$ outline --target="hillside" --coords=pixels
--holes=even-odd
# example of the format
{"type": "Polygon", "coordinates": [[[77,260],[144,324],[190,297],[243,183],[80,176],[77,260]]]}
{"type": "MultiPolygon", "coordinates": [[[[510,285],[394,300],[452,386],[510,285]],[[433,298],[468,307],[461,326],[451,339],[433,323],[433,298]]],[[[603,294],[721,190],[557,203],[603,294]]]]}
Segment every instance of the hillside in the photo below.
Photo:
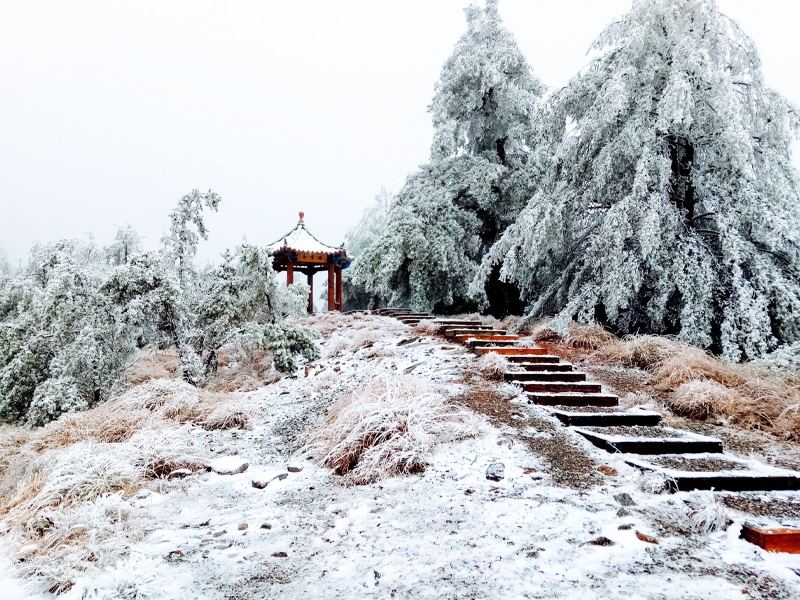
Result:
{"type": "MultiPolygon", "coordinates": [[[[176,379],[164,378],[140,382],[118,399],[73,419],[67,416],[36,433],[8,427],[0,429],[2,575],[0,585],[9,598],[49,598],[57,590],[63,599],[116,598],[489,598],[788,598],[800,596],[800,555],[768,553],[738,537],[743,523],[800,527],[800,492],[659,492],[657,481],[563,426],[546,407],[531,404],[518,386],[497,381],[490,361],[480,359],[462,345],[384,316],[331,314],[303,320],[321,333],[322,358],[288,376],[248,392],[199,391],[176,379]],[[391,428],[403,436],[368,469],[364,468],[370,444],[391,428]],[[333,456],[344,447],[353,454],[333,456]],[[59,503],[46,500],[58,491],[59,503]]],[[[749,460],[757,471],[800,464],[800,446],[771,432],[746,430],[736,421],[690,419],[671,413],[663,399],[644,369],[602,364],[592,350],[541,336],[540,341],[550,352],[586,366],[628,408],[641,404],[662,413],[669,425],[722,438],[729,457],[749,460]]]]}

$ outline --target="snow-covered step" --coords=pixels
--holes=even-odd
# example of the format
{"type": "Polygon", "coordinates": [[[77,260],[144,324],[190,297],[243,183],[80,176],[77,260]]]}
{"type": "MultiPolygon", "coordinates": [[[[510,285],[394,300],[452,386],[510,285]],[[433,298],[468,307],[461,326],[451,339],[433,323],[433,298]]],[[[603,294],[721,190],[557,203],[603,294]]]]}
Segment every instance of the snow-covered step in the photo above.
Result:
{"type": "Polygon", "coordinates": [[[505,341],[517,341],[520,336],[508,335],[503,332],[487,331],[474,331],[476,332],[465,333],[454,335],[453,339],[458,342],[464,343],[470,340],[477,340],[490,342],[505,341]]]}
{"type": "Polygon", "coordinates": [[[800,554],[800,529],[794,528],[780,528],[766,527],[760,528],[749,524],[745,524],[742,529],[740,537],[756,545],[769,552],[779,552],[795,554],[800,554]]]}
{"type": "Polygon", "coordinates": [[[538,370],[534,371],[524,370],[511,370],[504,373],[504,379],[507,381],[530,382],[528,381],[539,382],[585,382],[587,378],[587,373],[576,371],[548,371],[538,370]]]}
{"type": "Polygon", "coordinates": [[[487,353],[492,352],[508,357],[513,356],[538,356],[545,355],[546,351],[542,348],[534,347],[536,348],[510,347],[500,347],[493,345],[476,345],[471,348],[475,354],[480,356],[487,353]]]}
{"type": "Polygon", "coordinates": [[[482,339],[479,337],[469,337],[463,342],[465,346],[472,348],[479,345],[484,346],[490,345],[496,347],[515,347],[518,342],[516,339],[482,339]]]}
{"type": "Polygon", "coordinates": [[[543,382],[524,382],[523,387],[525,392],[536,393],[566,393],[599,394],[602,390],[602,386],[598,383],[581,381],[577,382],[541,381],[543,382]]]}
{"type": "Polygon", "coordinates": [[[451,319],[441,318],[435,319],[435,323],[443,325],[452,326],[461,326],[465,327],[476,326],[480,326],[491,327],[478,320],[451,319]]]}
{"type": "Polygon", "coordinates": [[[594,394],[578,393],[549,393],[539,392],[537,393],[528,393],[527,396],[530,403],[548,406],[560,406],[583,407],[593,406],[608,407],[618,406],[619,402],[619,397],[615,395],[599,393],[594,394]]]}
{"type": "Polygon", "coordinates": [[[642,426],[651,427],[660,425],[662,415],[658,412],[635,408],[628,411],[611,410],[599,411],[596,407],[590,411],[575,411],[564,408],[549,411],[556,417],[567,426],[598,427],[631,426],[642,426]]]}
{"type": "Polygon", "coordinates": [[[557,356],[544,353],[536,355],[524,354],[518,355],[514,355],[506,353],[505,356],[506,360],[511,363],[523,363],[527,365],[534,364],[570,364],[568,363],[560,363],[561,359],[557,356]]]}
{"type": "Polygon", "coordinates": [[[543,371],[556,372],[569,372],[574,370],[573,365],[569,363],[545,362],[512,362],[510,368],[514,371],[535,371],[539,372],[543,371]]]}
{"type": "Polygon", "coordinates": [[[765,491],[800,490],[800,473],[767,465],[754,460],[745,459],[725,454],[710,454],[678,455],[670,454],[645,458],[631,458],[626,460],[627,463],[645,472],[654,472],[662,475],[675,491],[705,490],[712,489],[720,491],[765,491]]]}
{"type": "Polygon", "coordinates": [[[476,326],[474,327],[466,328],[462,327],[454,328],[446,328],[444,331],[444,336],[447,337],[457,338],[458,336],[477,335],[501,335],[505,334],[505,330],[498,330],[494,329],[490,326],[476,326]]]}
{"type": "Polygon", "coordinates": [[[700,453],[723,453],[723,448],[721,440],[684,431],[663,427],[621,427],[617,428],[577,428],[573,429],[596,446],[611,452],[646,455],[700,453]]]}

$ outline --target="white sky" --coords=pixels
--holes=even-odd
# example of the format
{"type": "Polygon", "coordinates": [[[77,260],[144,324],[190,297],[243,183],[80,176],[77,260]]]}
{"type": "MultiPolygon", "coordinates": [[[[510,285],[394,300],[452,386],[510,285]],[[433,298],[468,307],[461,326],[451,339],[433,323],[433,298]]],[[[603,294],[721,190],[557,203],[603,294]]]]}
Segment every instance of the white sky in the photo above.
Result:
{"type": "MultiPolygon", "coordinates": [[[[337,246],[382,185],[396,192],[409,172],[427,159],[432,130],[426,109],[442,64],[466,26],[462,10],[467,0],[220,1],[77,1],[0,0],[0,246],[12,261],[26,257],[32,242],[95,234],[100,245],[110,242],[118,226],[129,222],[145,237],[146,247],[155,247],[168,223],[167,215],[178,198],[193,188],[212,189],[223,197],[220,212],[209,219],[211,238],[201,249],[201,257],[209,260],[246,237],[251,243],[269,244],[294,226],[302,209],[310,230],[325,242],[337,246]]],[[[536,73],[550,86],[561,86],[588,61],[585,51],[603,26],[629,9],[631,0],[501,0],[500,10],[536,73]]],[[[737,19],[761,50],[767,82],[799,104],[797,31],[800,26],[800,3],[783,0],[718,0],[724,12],[737,19]]]]}

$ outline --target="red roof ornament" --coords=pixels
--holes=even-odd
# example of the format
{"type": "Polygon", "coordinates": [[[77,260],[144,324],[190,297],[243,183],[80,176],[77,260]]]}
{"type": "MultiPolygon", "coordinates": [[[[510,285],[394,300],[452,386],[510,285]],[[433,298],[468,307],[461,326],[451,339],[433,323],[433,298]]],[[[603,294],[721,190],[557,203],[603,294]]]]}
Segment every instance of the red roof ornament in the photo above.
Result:
{"type": "Polygon", "coordinates": [[[302,211],[300,211],[299,214],[300,223],[304,223],[304,212],[302,211]]]}

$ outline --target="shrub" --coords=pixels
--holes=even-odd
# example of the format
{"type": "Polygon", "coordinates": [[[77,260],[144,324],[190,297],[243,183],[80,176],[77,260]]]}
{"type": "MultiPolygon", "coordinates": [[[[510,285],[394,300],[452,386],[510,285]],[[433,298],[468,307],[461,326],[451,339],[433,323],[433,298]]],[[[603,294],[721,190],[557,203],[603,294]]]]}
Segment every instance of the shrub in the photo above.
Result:
{"type": "Polygon", "coordinates": [[[300,452],[313,455],[319,464],[331,468],[350,485],[368,484],[389,476],[416,473],[425,470],[427,458],[438,443],[471,437],[478,434],[480,422],[476,416],[465,408],[451,403],[437,390],[412,378],[388,378],[384,381],[372,383],[332,407],[324,423],[314,430],[307,444],[300,452]]]}

